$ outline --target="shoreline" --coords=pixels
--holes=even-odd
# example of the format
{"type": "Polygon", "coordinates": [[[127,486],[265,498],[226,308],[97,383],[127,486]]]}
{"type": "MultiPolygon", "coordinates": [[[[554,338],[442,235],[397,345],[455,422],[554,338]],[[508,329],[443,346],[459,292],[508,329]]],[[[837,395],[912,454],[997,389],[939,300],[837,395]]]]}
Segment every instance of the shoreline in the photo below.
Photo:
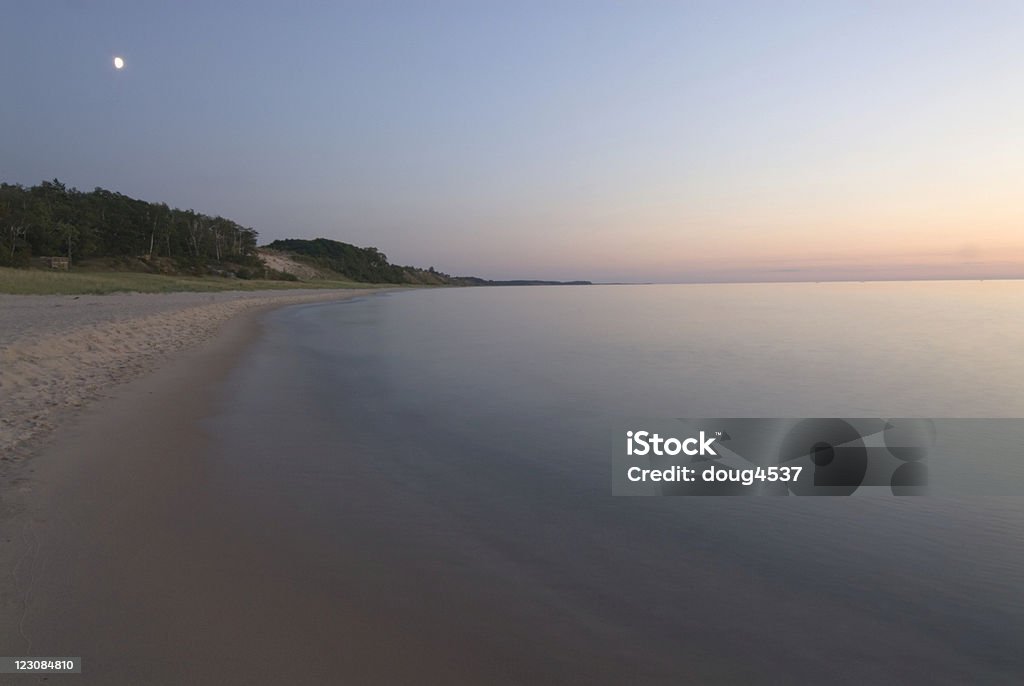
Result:
{"type": "Polygon", "coordinates": [[[5,480],[11,471],[48,446],[54,431],[102,399],[110,397],[117,387],[160,369],[177,354],[218,337],[222,325],[234,318],[292,304],[350,299],[383,290],[352,290],[262,291],[215,293],[129,294],[90,296],[0,296],[0,480],[5,480]]]}
{"type": "Polygon", "coordinates": [[[230,642],[202,647],[186,645],[196,630],[182,622],[208,623],[224,632],[242,615],[209,616],[204,608],[218,604],[226,589],[209,582],[211,560],[233,570],[214,577],[236,579],[240,597],[263,598],[270,591],[245,571],[245,561],[257,553],[225,531],[225,523],[236,517],[231,504],[218,497],[208,462],[211,441],[202,423],[225,399],[219,391],[247,347],[260,335],[264,314],[283,306],[352,299],[373,291],[355,290],[326,296],[247,301],[220,319],[206,318],[208,334],[163,355],[152,369],[130,368],[133,375],[104,390],[103,396],[59,416],[60,424],[40,440],[32,441],[27,460],[7,461],[0,477],[0,644],[7,655],[71,655],[83,657],[83,683],[103,684],[232,682],[248,667],[214,652],[230,642]]]}
{"type": "MultiPolygon", "coordinates": [[[[174,355],[154,373],[131,380],[60,428],[50,447],[22,466],[25,479],[0,492],[0,642],[9,656],[82,657],[82,684],[213,683],[604,683],[749,682],[760,674],[781,674],[793,682],[821,682],[833,674],[835,655],[802,649],[839,624],[849,639],[835,654],[849,662],[846,680],[853,684],[887,674],[911,681],[1005,680],[1017,666],[1006,627],[1015,628],[1019,601],[1004,572],[1019,568],[1013,535],[1021,512],[1011,505],[914,499],[616,499],[609,495],[601,466],[585,456],[605,449],[603,416],[630,404],[629,391],[586,408],[574,404],[596,381],[614,388],[624,348],[591,348],[598,366],[524,379],[522,370],[566,367],[569,356],[551,357],[549,322],[568,309],[561,302],[535,315],[539,323],[524,340],[508,334],[524,327],[504,295],[469,290],[345,305],[313,304],[244,313],[223,322],[216,336],[174,355]],[[960,586],[921,581],[921,561],[951,560],[960,586]],[[536,423],[536,397],[562,398],[556,421],[536,423]],[[782,648],[756,639],[774,631],[790,636],[782,648]],[[975,554],[964,564],[949,556],[966,545],[975,554]],[[508,446],[490,447],[512,429],[518,433],[508,446]],[[739,644],[747,645],[742,663],[734,659],[739,644]],[[551,442],[555,422],[566,436],[551,442]],[[486,376],[498,361],[504,376],[486,376]]],[[[631,382],[669,404],[679,387],[659,379],[693,356],[739,366],[714,402],[743,397],[751,371],[763,365],[760,347],[736,359],[706,355],[723,332],[715,330],[631,382]]],[[[589,351],[572,344],[601,325],[610,303],[575,296],[563,302],[584,304],[557,348],[575,356],[589,351]]],[[[812,307],[781,308],[784,336],[817,329],[812,307]]],[[[643,352],[653,361],[677,335],[672,324],[643,352]]],[[[611,304],[615,322],[645,310],[629,299],[611,304]]],[[[871,297],[843,321],[860,322],[878,310],[871,297]]],[[[876,344],[880,360],[907,331],[884,329],[891,337],[876,344]]],[[[739,315],[722,321],[730,340],[749,325],[739,315]]],[[[740,314],[760,310],[761,302],[724,300],[740,314]]],[[[952,319],[970,331],[985,314],[952,319]]],[[[827,338],[823,351],[844,352],[843,344],[827,338]]],[[[910,333],[929,341],[932,330],[913,327],[910,333]]],[[[930,323],[936,332],[950,328],[942,318],[930,323]]],[[[788,389],[784,373],[768,381],[788,389]]]]}

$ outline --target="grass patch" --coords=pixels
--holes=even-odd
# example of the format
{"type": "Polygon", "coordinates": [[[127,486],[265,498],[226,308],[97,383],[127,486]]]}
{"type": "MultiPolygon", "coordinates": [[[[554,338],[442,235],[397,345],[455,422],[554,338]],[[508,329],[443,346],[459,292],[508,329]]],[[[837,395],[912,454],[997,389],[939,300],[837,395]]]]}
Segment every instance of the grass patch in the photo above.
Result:
{"type": "Polygon", "coordinates": [[[66,272],[32,269],[20,269],[0,267],[0,293],[11,294],[71,295],[88,294],[105,294],[123,292],[156,293],[316,289],[378,288],[386,285],[369,284],[346,281],[332,281],[322,280],[303,282],[260,280],[248,280],[210,276],[195,276],[165,275],[129,272],[72,271],[66,272]]]}

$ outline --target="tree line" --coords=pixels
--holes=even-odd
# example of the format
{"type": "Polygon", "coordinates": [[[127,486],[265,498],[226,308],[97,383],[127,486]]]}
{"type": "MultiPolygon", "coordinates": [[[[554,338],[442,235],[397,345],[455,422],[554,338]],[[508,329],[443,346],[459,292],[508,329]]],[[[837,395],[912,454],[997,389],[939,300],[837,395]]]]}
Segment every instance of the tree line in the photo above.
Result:
{"type": "Polygon", "coordinates": [[[453,279],[449,275],[435,271],[432,266],[429,270],[392,265],[385,254],[373,247],[361,248],[354,245],[324,238],[309,239],[292,239],[276,240],[265,247],[303,257],[315,265],[333,271],[350,280],[371,283],[408,283],[441,284],[450,283],[453,279]]]}
{"type": "Polygon", "coordinates": [[[58,256],[69,258],[73,263],[95,257],[165,258],[178,267],[207,264],[211,262],[259,266],[256,254],[258,232],[228,219],[136,199],[98,187],[89,193],[71,188],[56,179],[30,187],[3,182],[0,187],[0,266],[29,266],[33,257],[58,256]]]}
{"type": "MultiPolygon", "coordinates": [[[[296,280],[295,275],[275,271],[264,264],[257,251],[258,232],[224,217],[206,215],[195,211],[170,208],[167,204],[149,202],[97,187],[91,193],[70,188],[56,179],[28,187],[18,184],[0,183],[0,266],[30,266],[37,257],[67,257],[73,264],[106,257],[105,268],[169,272],[212,273],[242,277],[296,280]]],[[[453,276],[437,270],[390,264],[388,257],[376,248],[362,248],[327,238],[276,240],[268,246],[352,281],[378,283],[475,286],[480,285],[537,285],[561,283],[546,281],[492,281],[475,277],[453,276]]]]}
{"type": "Polygon", "coordinates": [[[590,285],[589,281],[564,282],[539,280],[522,280],[494,281],[471,276],[454,276],[437,270],[432,266],[426,269],[416,267],[391,264],[385,254],[373,247],[362,248],[346,243],[324,238],[309,239],[291,239],[277,240],[269,244],[267,248],[290,254],[319,267],[333,271],[350,280],[375,283],[411,284],[422,285],[486,286],[573,285],[590,285]]]}

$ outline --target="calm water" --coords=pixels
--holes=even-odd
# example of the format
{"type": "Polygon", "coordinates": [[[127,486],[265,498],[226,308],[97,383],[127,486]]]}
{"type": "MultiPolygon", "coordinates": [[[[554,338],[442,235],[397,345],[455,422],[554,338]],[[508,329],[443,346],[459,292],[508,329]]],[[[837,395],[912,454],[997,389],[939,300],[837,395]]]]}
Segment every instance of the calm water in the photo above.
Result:
{"type": "MultiPolygon", "coordinates": [[[[311,595],[349,633],[340,650],[367,675],[384,674],[395,661],[420,662],[419,682],[578,683],[1019,683],[1024,674],[1024,553],[1021,549],[1024,504],[1019,498],[612,498],[609,437],[611,420],[624,417],[838,416],[1024,417],[1024,282],[554,287],[436,290],[392,294],[346,303],[294,307],[274,312],[226,387],[221,412],[209,425],[217,440],[212,471],[236,514],[239,536],[288,559],[278,573],[282,597],[311,595]]],[[[312,618],[297,612],[282,621],[283,631],[313,631],[312,618]]]]}

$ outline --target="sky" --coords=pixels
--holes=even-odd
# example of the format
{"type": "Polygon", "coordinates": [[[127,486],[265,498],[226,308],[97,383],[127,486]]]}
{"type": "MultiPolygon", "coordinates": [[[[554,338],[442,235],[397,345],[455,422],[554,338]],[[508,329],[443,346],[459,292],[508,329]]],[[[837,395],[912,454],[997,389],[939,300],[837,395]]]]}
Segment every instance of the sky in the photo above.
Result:
{"type": "Polygon", "coordinates": [[[1024,277],[1024,2],[774,2],[544,1],[290,2],[101,2],[5,0],[0,31],[0,181],[30,185],[52,177],[84,190],[100,187],[236,220],[259,231],[261,241],[322,236],[382,250],[393,262],[491,278],[538,278],[652,282],[1024,277]]]}

